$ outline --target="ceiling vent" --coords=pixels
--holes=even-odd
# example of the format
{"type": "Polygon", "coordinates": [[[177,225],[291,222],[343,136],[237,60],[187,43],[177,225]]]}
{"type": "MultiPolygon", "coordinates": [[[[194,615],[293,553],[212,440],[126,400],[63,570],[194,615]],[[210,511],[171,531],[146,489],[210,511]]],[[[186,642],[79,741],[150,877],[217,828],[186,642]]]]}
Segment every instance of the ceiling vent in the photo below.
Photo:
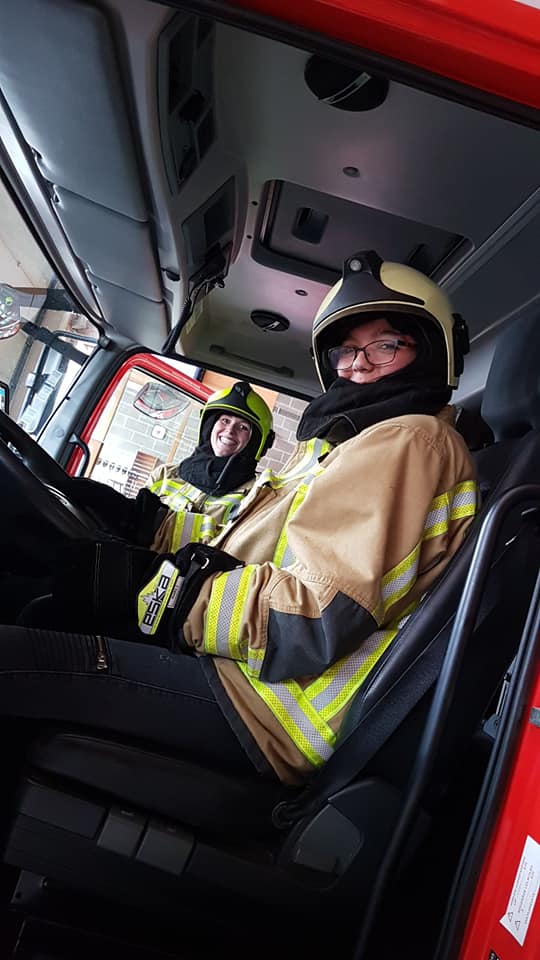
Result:
{"type": "Polygon", "coordinates": [[[271,311],[257,309],[251,312],[251,319],[254,324],[265,332],[282,332],[288,329],[290,324],[288,319],[282,315],[271,311]]]}
{"type": "Polygon", "coordinates": [[[367,111],[379,107],[387,97],[390,82],[384,77],[376,76],[361,69],[348,66],[316,56],[311,56],[307,62],[304,74],[306,84],[317,99],[337,109],[354,112],[367,111]]]}

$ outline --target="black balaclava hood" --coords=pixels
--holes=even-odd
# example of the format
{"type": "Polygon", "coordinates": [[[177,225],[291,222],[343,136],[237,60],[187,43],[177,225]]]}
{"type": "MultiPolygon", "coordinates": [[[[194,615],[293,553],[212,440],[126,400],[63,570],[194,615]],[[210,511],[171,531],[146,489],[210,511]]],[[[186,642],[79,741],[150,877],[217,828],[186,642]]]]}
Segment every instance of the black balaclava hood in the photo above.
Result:
{"type": "Polygon", "coordinates": [[[449,402],[451,391],[446,378],[446,351],[443,335],[436,322],[404,314],[386,312],[382,314],[364,314],[328,328],[328,340],[322,345],[325,350],[342,343],[350,330],[383,314],[392,328],[413,338],[417,349],[415,358],[411,364],[374,382],[358,384],[337,376],[326,392],[312,400],[304,412],[297,430],[297,439],[302,441],[318,436],[336,444],[349,439],[368,427],[386,419],[409,414],[436,414],[449,402]]]}
{"type": "Polygon", "coordinates": [[[255,424],[250,424],[252,428],[251,438],[245,448],[238,453],[230,456],[217,456],[211,447],[210,438],[215,422],[226,411],[217,409],[214,414],[207,414],[201,427],[201,441],[190,456],[179,464],[177,470],[178,477],[192,484],[209,495],[219,496],[229,493],[251,480],[255,475],[257,464],[255,453],[261,441],[260,432],[255,424]]]}

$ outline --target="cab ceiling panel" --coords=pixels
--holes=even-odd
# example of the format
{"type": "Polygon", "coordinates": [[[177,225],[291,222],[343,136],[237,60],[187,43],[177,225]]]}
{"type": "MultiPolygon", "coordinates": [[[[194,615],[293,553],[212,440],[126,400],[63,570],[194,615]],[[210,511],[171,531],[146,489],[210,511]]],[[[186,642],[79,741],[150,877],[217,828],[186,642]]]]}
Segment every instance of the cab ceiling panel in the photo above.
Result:
{"type": "Polygon", "coordinates": [[[109,23],[100,11],[81,3],[64,0],[9,0],[2,4],[0,39],[0,80],[2,91],[23,136],[34,155],[37,169],[47,184],[54,209],[72,247],[90,277],[97,278],[96,295],[105,317],[122,333],[155,349],[162,343],[168,327],[150,222],[151,213],[147,203],[128,106],[109,23]],[[100,280],[118,287],[114,299],[100,297],[100,280]],[[149,300],[154,306],[145,320],[145,305],[149,300]],[[133,311],[134,297],[141,297],[140,309],[133,311]]]}
{"type": "Polygon", "coordinates": [[[63,224],[78,256],[91,267],[92,273],[131,292],[159,302],[162,296],[147,224],[129,219],[85,200],[77,195],[56,187],[58,216],[63,224]]]}
{"type": "Polygon", "coordinates": [[[366,206],[283,181],[272,181],[267,186],[261,210],[260,226],[252,248],[252,257],[260,263],[324,283],[333,284],[339,279],[343,262],[352,251],[373,248],[385,259],[406,263],[432,276],[459,251],[461,255],[472,249],[472,243],[462,236],[366,206]]]}
{"type": "Polygon", "coordinates": [[[537,187],[540,146],[537,132],[392,81],[386,98],[380,106],[363,112],[340,110],[315,95],[304,80],[309,57],[305,51],[230,28],[219,28],[216,34],[215,74],[222,107],[221,124],[228,130],[238,130],[241,147],[248,165],[252,195],[259,199],[265,184],[273,179],[289,182],[470,238],[477,246],[537,187]]]}
{"type": "Polygon", "coordinates": [[[452,277],[452,292],[476,335],[493,322],[503,302],[489,295],[491,270],[479,268],[505,252],[510,290],[504,299],[506,311],[520,302],[520,288],[528,291],[537,279],[529,258],[523,261],[519,236],[526,220],[514,223],[519,210],[530,207],[539,184],[540,138],[537,132],[393,81],[371,109],[345,110],[314,92],[306,80],[310,53],[218,23],[213,40],[217,135],[242,159],[247,171],[249,194],[241,244],[232,261],[224,289],[216,289],[202,304],[196,321],[182,333],[181,346],[202,364],[220,362],[239,373],[252,374],[259,362],[261,377],[287,390],[286,367],[293,372],[288,385],[308,395],[320,390],[308,355],[312,319],[329,285],[337,278],[344,256],[361,247],[377,248],[383,257],[404,261],[443,282],[452,277]],[[278,333],[256,327],[254,312],[275,314],[289,322],[278,333]]]}

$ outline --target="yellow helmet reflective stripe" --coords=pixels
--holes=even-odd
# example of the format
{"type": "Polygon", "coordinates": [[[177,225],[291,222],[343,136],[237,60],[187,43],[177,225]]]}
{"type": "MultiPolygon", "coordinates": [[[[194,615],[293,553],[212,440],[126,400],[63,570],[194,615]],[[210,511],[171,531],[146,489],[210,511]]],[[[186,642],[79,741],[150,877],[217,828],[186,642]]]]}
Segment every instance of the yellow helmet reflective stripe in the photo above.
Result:
{"type": "Polygon", "coordinates": [[[463,357],[469,348],[467,328],[462,318],[454,312],[447,296],[440,286],[419,271],[406,265],[382,260],[375,251],[361,251],[348,258],[344,264],[342,277],[330,290],[319,307],[313,325],[312,345],[315,363],[320,382],[326,390],[333,378],[325,368],[321,338],[335,324],[349,317],[377,313],[405,313],[422,321],[434,322],[443,334],[447,358],[447,381],[449,386],[456,387],[463,368],[463,357]]]}
{"type": "Polygon", "coordinates": [[[203,429],[209,415],[225,411],[245,419],[256,428],[258,441],[254,446],[254,457],[258,462],[274,441],[274,433],[272,429],[272,413],[262,397],[254,391],[249,383],[240,380],[232,386],[215,392],[209,399],[202,410],[199,433],[199,444],[203,439],[203,429]]]}

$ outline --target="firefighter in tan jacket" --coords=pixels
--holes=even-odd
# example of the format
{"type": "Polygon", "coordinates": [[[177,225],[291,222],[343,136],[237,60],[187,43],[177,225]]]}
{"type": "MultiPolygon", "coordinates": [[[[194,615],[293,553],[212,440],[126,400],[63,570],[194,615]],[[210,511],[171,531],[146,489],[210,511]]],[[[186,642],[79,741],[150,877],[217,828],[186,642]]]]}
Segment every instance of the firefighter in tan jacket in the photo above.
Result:
{"type": "MultiPolygon", "coordinates": [[[[461,544],[477,508],[476,471],[463,439],[453,427],[455,413],[448,403],[468,348],[466,327],[438,286],[411,267],[382,261],[373,251],[356,254],[345,262],[343,276],[321,304],[313,325],[313,354],[324,392],[308,405],[298,428],[299,448],[282,474],[262,473],[232,522],[209,548],[188,548],[159,562],[138,596],[138,626],[145,639],[176,651],[191,650],[223,713],[224,737],[228,726],[261,774],[271,769],[282,781],[295,784],[318,769],[331,756],[347,710],[357,690],[461,544]]],[[[170,517],[160,531],[162,545],[170,537],[170,517]]]]}
{"type": "MultiPolygon", "coordinates": [[[[262,473],[243,502],[236,517],[209,546],[193,542],[165,556],[112,539],[75,545],[59,574],[54,597],[61,628],[72,631],[58,651],[40,644],[38,669],[47,671],[35,695],[40,716],[87,723],[159,742],[188,759],[233,773],[270,776],[294,785],[313,774],[330,758],[353,698],[407,619],[459,548],[478,505],[475,469],[463,439],[453,427],[453,410],[448,404],[468,346],[465,325],[436,284],[410,267],[385,261],[369,250],[346,260],[342,278],[321,304],[313,326],[313,354],[324,392],[308,405],[298,427],[299,448],[282,474],[262,473]],[[69,655],[61,677],[57,665],[69,655]]],[[[37,646],[20,636],[13,657],[16,664],[34,662],[37,646]]],[[[18,712],[24,699],[18,682],[3,693],[18,712]]],[[[166,545],[174,515],[168,515],[159,534],[166,545]]]]}
{"type": "MultiPolygon", "coordinates": [[[[212,394],[201,411],[198,443],[191,455],[178,464],[162,464],[152,474],[147,487],[172,511],[166,526],[168,532],[166,548],[174,552],[189,542],[210,542],[225,524],[234,517],[254,482],[257,465],[273,443],[272,414],[262,397],[254,391],[249,383],[240,381],[212,394]]],[[[162,553],[159,540],[152,545],[162,553]]]]}

